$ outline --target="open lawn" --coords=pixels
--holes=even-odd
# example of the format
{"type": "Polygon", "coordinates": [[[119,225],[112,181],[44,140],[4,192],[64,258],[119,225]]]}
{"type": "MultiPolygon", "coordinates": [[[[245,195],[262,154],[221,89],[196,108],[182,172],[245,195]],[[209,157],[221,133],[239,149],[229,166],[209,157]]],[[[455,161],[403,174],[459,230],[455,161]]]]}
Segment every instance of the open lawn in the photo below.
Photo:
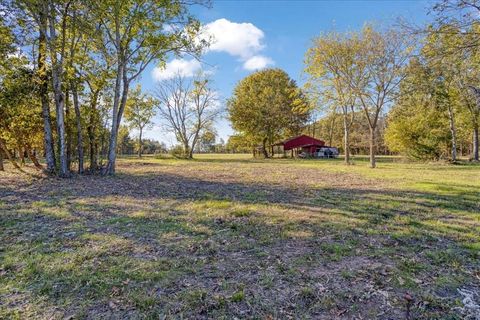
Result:
{"type": "Polygon", "coordinates": [[[369,169],[363,160],[348,168],[338,160],[254,160],[248,155],[207,155],[192,161],[146,158],[140,160],[132,158],[119,160],[116,177],[76,176],[71,179],[46,178],[42,176],[0,172],[0,318],[39,319],[205,318],[220,319],[244,318],[267,319],[313,318],[322,319],[460,319],[475,315],[475,304],[479,304],[480,280],[480,165],[412,164],[390,159],[380,159],[377,169],[369,169]],[[465,298],[470,295],[474,300],[469,303],[465,298]]]}

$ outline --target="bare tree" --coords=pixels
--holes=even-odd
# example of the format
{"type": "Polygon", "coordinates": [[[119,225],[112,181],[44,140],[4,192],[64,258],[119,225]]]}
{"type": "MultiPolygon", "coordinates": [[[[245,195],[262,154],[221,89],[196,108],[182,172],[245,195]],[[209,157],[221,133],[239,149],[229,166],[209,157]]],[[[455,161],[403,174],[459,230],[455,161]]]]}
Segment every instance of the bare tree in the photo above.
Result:
{"type": "Polygon", "coordinates": [[[202,133],[211,126],[217,116],[220,114],[221,110],[218,106],[218,95],[210,86],[210,80],[200,75],[191,80],[187,79],[178,73],[176,76],[171,79],[161,82],[156,89],[155,96],[159,103],[158,107],[159,115],[164,122],[165,128],[174,133],[178,142],[182,144],[184,151],[184,156],[188,158],[192,158],[194,149],[202,133]]]}

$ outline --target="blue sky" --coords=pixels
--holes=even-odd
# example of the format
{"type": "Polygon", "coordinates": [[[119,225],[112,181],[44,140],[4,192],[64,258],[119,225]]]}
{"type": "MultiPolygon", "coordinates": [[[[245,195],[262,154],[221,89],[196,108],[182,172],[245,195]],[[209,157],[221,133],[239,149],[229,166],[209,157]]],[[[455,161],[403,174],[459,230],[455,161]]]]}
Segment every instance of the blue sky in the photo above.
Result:
{"type": "MultiPolygon", "coordinates": [[[[420,25],[429,20],[428,11],[432,1],[404,1],[215,1],[212,8],[196,7],[193,12],[215,37],[217,41],[202,58],[202,64],[187,57],[181,59],[172,57],[167,65],[167,70],[156,69],[154,64],[144,72],[141,81],[142,87],[147,92],[152,90],[159,79],[167,77],[177,70],[189,75],[201,68],[210,71],[215,86],[223,100],[230,97],[233,88],[239,80],[258,69],[271,66],[283,69],[301,85],[302,81],[303,57],[313,38],[323,32],[332,30],[343,31],[360,29],[366,22],[377,22],[387,25],[395,23],[397,18],[402,17],[420,25]]],[[[154,127],[146,132],[146,137],[165,142],[169,145],[175,144],[174,136],[161,129],[161,120],[156,118],[154,127]]],[[[220,137],[226,141],[232,131],[226,118],[216,122],[216,128],[220,137]]]]}

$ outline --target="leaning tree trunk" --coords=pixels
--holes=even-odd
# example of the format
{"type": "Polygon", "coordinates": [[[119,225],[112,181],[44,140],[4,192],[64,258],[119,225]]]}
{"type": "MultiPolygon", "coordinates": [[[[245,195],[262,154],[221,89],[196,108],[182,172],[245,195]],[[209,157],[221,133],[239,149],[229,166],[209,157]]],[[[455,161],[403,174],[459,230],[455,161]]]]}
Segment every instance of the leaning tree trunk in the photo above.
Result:
{"type": "Polygon", "coordinates": [[[83,174],[84,170],[84,163],[83,140],[81,120],[80,109],[78,97],[78,92],[75,84],[72,84],[72,91],[73,99],[77,130],[77,136],[78,164],[78,172],[79,174],[83,174]]]}
{"type": "Polygon", "coordinates": [[[25,148],[26,151],[28,156],[37,169],[41,170],[43,169],[42,165],[41,165],[33,152],[30,147],[31,146],[26,145],[25,148]]]}
{"type": "Polygon", "coordinates": [[[47,172],[51,174],[55,172],[55,157],[54,144],[51,123],[48,90],[48,81],[46,59],[47,46],[46,41],[47,18],[42,10],[40,10],[39,17],[40,24],[39,33],[38,64],[39,86],[39,92],[41,100],[44,131],[44,141],[45,159],[47,167],[47,172]]]}
{"type": "Polygon", "coordinates": [[[4,141],[1,138],[0,141],[0,150],[4,150],[3,151],[9,160],[16,169],[23,172],[22,168],[20,167],[11,154],[6,146],[4,141]]]}
{"type": "Polygon", "coordinates": [[[473,134],[473,160],[478,161],[479,161],[479,129],[478,125],[474,127],[473,134]]]}
{"type": "Polygon", "coordinates": [[[376,166],[375,147],[375,128],[371,127],[370,127],[370,166],[371,168],[375,168],[376,166]]]}
{"type": "Polygon", "coordinates": [[[452,148],[451,153],[452,157],[452,161],[455,162],[457,159],[457,147],[456,130],[454,118],[454,115],[452,107],[449,104],[448,108],[449,124],[450,125],[452,148]]]}

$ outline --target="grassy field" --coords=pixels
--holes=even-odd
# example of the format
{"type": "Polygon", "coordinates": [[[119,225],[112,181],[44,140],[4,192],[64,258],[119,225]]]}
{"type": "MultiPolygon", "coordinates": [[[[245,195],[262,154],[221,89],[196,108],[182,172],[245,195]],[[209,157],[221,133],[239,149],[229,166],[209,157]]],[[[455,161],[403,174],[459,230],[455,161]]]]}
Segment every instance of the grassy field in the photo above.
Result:
{"type": "Polygon", "coordinates": [[[170,159],[130,158],[119,161],[116,177],[77,176],[67,180],[47,178],[34,174],[0,173],[0,318],[37,319],[131,319],[210,318],[299,319],[475,319],[475,304],[480,304],[480,165],[414,164],[391,158],[381,158],[377,169],[369,169],[364,159],[357,158],[354,165],[347,167],[338,160],[254,160],[248,155],[204,155],[190,161],[170,159]]]}

